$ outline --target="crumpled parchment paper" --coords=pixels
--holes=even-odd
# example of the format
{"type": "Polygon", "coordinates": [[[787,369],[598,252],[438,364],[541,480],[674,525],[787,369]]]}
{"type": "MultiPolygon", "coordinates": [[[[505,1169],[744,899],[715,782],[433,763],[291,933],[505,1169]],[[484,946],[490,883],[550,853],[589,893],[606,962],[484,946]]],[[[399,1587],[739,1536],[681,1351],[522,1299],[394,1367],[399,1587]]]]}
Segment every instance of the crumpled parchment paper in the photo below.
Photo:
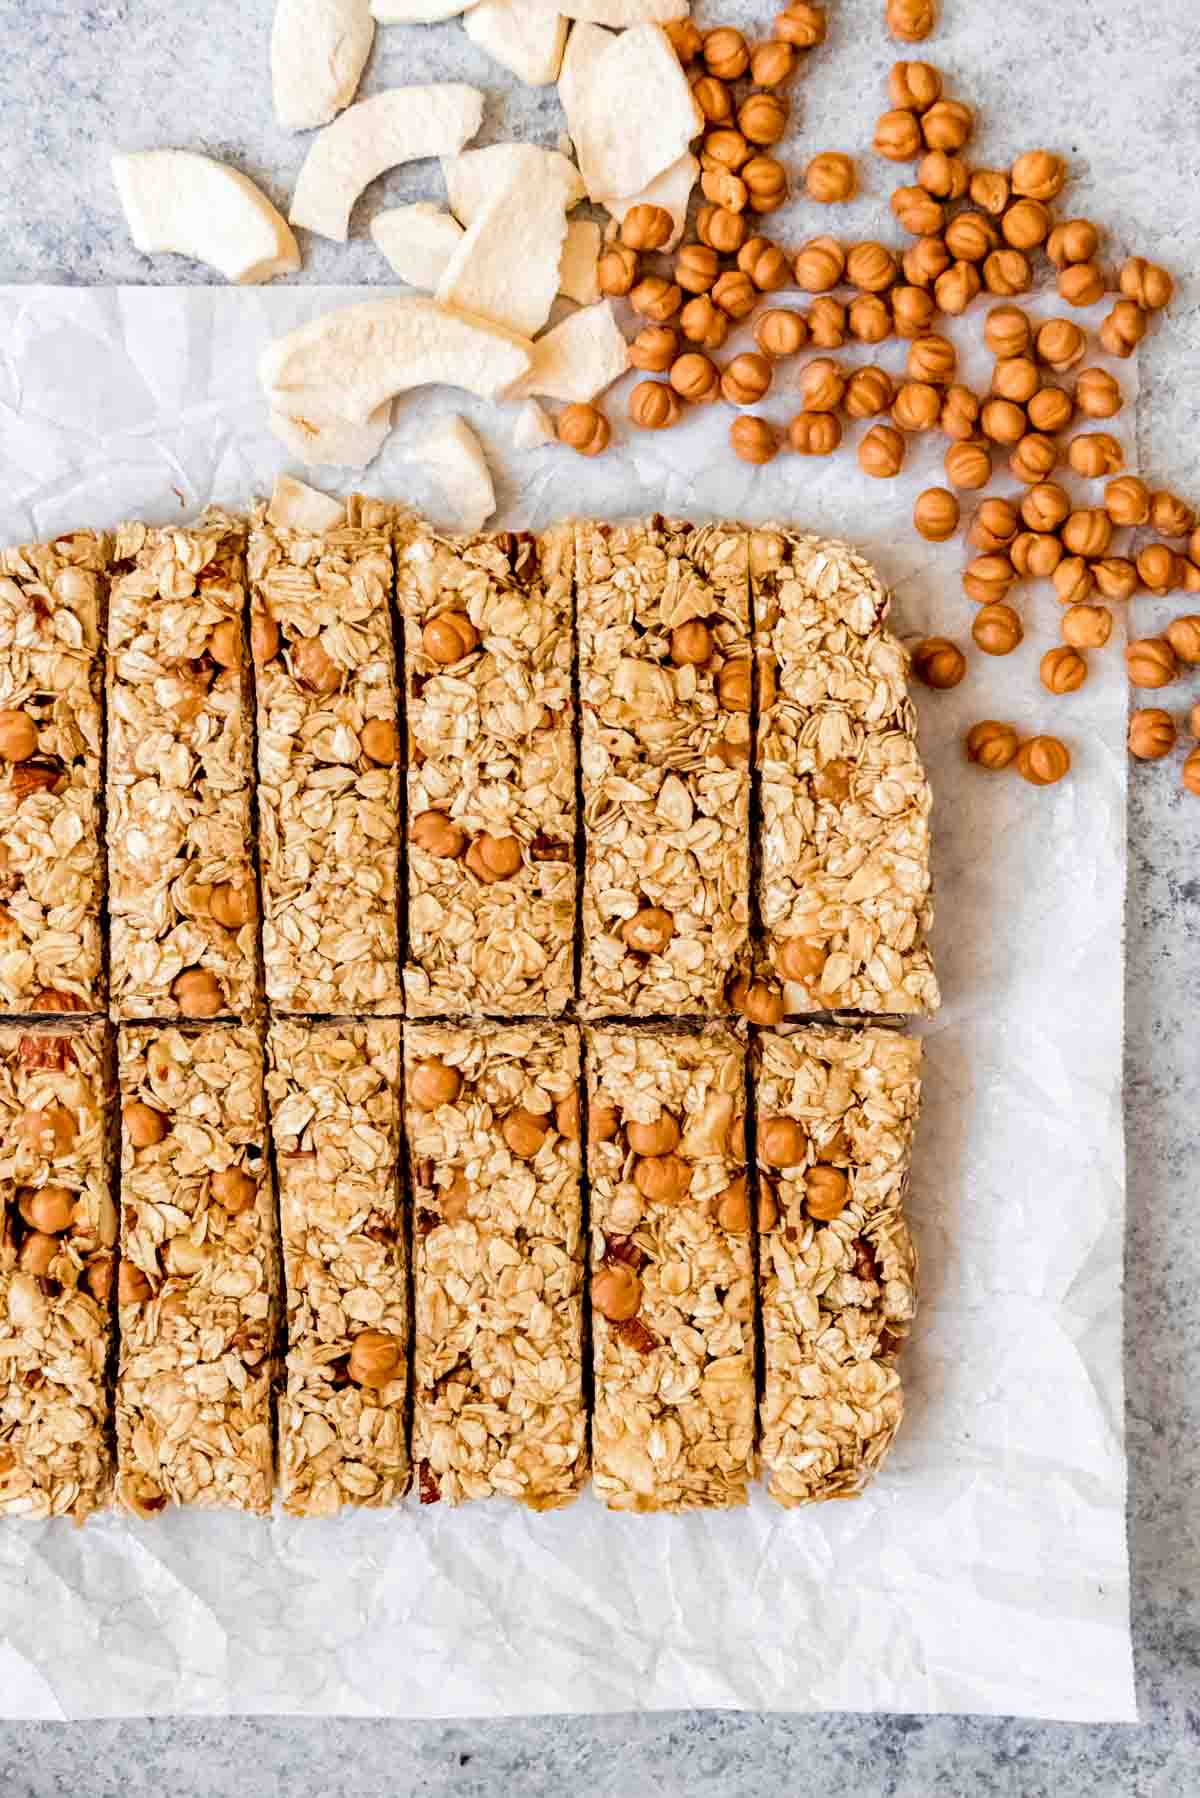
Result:
{"type": "MultiPolygon", "coordinates": [[[[910,1205],[923,1263],[923,1306],[904,1364],[909,1413],[891,1460],[864,1499],[784,1514],[759,1494],[746,1512],[671,1520],[610,1515],[588,1494],[567,1511],[535,1518],[507,1505],[358,1514],[323,1523],[177,1512],[145,1525],[113,1515],[73,1527],[0,1525],[0,1715],[43,1718],[162,1713],[288,1712],[434,1716],[702,1707],[984,1712],[1085,1720],[1135,1718],[1128,1616],[1121,1332],[1124,1173],[1121,1111],[1126,690],[1118,645],[1097,656],[1081,693],[1055,701],[1038,684],[1037,659],[1057,638],[1057,600],[1044,586],[1019,593],[1027,641],[1004,661],[971,654],[969,677],[951,694],[917,693],[936,798],[937,958],[946,1003],[926,1032],[925,1100],[910,1205]],[[960,734],[981,716],[1064,734],[1075,758],[1071,778],[1045,791],[965,765],[960,734]]],[[[186,519],[211,500],[241,508],[293,465],[268,432],[254,362],[270,335],[379,289],[0,290],[0,536],[6,543],[130,516],[186,519]]],[[[617,516],[649,510],[795,520],[860,543],[894,586],[899,633],[939,630],[967,644],[971,607],[958,584],[964,544],[923,545],[908,522],[916,491],[941,479],[941,438],[918,440],[900,481],[869,481],[848,451],[822,463],[787,455],[760,471],[734,461],[726,446],[728,408],[699,409],[659,437],[617,429],[618,449],[591,463],[555,446],[517,458],[509,441],[515,411],[439,390],[401,399],[394,441],[366,474],[315,483],[404,498],[439,515],[438,493],[404,457],[424,417],[460,410],[479,428],[497,479],[501,524],[536,526],[571,513],[617,516]]],[[[760,410],[782,421],[797,409],[794,366],[760,410]]],[[[844,355],[900,368],[901,344],[844,355]]],[[[987,379],[976,349],[964,369],[977,391],[987,379]]]]}

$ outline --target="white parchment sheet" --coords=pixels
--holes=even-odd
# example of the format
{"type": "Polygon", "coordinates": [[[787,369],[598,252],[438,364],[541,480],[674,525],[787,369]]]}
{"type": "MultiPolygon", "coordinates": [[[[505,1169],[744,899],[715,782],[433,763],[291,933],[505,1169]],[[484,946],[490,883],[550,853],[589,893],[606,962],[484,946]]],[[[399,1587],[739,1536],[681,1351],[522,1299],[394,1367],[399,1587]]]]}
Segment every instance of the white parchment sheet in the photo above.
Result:
{"type": "MultiPolygon", "coordinates": [[[[792,1710],[976,1711],[1086,1720],[1134,1718],[1126,1549],[1121,1334],[1124,1173],[1121,1110],[1126,689],[1118,646],[1094,657],[1082,692],[1056,701],[1038,685],[1037,659],[1057,638],[1057,602],[1048,586],[1022,593],[1026,644],[1005,661],[971,655],[969,677],[951,694],[918,694],[936,799],[937,961],[946,1003],[926,1032],[925,1101],[910,1205],[923,1263],[923,1307],[904,1364],[909,1413],[891,1460],[864,1499],[785,1514],[759,1495],[746,1512],[671,1520],[610,1515],[588,1494],[565,1512],[537,1517],[505,1505],[358,1514],[323,1523],[175,1513],[145,1525],[108,1515],[84,1527],[0,1525],[0,1715],[51,1718],[138,1713],[302,1712],[435,1716],[704,1706],[792,1710]],[[1075,759],[1071,778],[1048,791],[965,765],[960,733],[980,716],[1063,733],[1075,759]]],[[[9,542],[132,516],[186,519],[211,500],[242,508],[292,464],[269,434],[253,368],[266,340],[324,309],[380,290],[80,290],[0,288],[0,538],[9,542]]],[[[438,494],[401,455],[429,415],[459,409],[478,427],[496,472],[502,524],[538,525],[573,512],[615,517],[643,510],[796,520],[859,542],[896,588],[896,628],[967,638],[971,608],[959,586],[964,544],[923,545],[908,520],[917,487],[940,479],[941,438],[922,439],[900,481],[868,481],[851,452],[820,463],[788,455],[757,471],[731,458],[726,407],[695,410],[672,432],[640,435],[592,463],[556,446],[517,458],[509,440],[514,411],[438,390],[401,400],[397,433],[379,462],[350,485],[438,510],[438,494]]],[[[792,368],[762,409],[781,420],[797,409],[792,368]]],[[[900,367],[901,344],[843,357],[900,367]]],[[[979,389],[987,366],[967,360],[965,375],[979,389]]]]}

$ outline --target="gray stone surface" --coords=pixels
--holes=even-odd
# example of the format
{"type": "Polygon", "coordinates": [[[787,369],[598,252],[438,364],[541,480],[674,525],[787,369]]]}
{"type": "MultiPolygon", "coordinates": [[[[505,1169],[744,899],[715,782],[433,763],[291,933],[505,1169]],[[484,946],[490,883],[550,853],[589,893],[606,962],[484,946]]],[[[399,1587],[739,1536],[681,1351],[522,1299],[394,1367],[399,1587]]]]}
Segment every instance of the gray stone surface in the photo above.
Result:
{"type": "MultiPolygon", "coordinates": [[[[757,1798],[821,1790],[850,1798],[1041,1798],[1183,1798],[1200,1790],[1200,1263],[1196,1220],[1197,1098],[1200,1045],[1200,807],[1179,790],[1177,763],[1132,769],[1129,829],[1127,1112],[1130,1168],[1126,1329],[1134,1634],[1143,1727],[1075,1727],[964,1718],[681,1715],[446,1724],[273,1720],[175,1721],[0,1727],[0,1792],[7,1798],[157,1794],[233,1798],[302,1791],[431,1798],[555,1798],[568,1790],[605,1798],[757,1798]]],[[[265,67],[271,0],[49,0],[0,0],[0,281],[91,283],[203,280],[183,262],[151,266],[129,246],[107,175],[111,148],[173,143],[232,157],[282,201],[301,158],[300,144],[271,123],[265,67]]],[[[1068,152],[1077,178],[1071,205],[1108,225],[1114,249],[1151,253],[1186,275],[1200,241],[1200,7],[1192,0],[943,0],[944,25],[927,49],[982,111],[981,157],[992,164],[1041,142],[1068,152]]],[[[788,154],[866,144],[893,49],[882,28],[883,0],[830,0],[831,38],[798,89],[802,134],[788,154]]],[[[1195,428],[1200,329],[1196,283],[1191,282],[1145,352],[1140,429],[1142,471],[1200,498],[1200,435],[1195,428]]],[[[381,32],[364,91],[419,78],[472,78],[490,89],[486,137],[519,132],[550,142],[562,125],[552,94],[522,91],[450,26],[381,32]]],[[[385,273],[364,233],[369,206],[359,207],[351,246],[318,245],[300,280],[373,281],[385,273]]],[[[883,231],[888,171],[864,157],[870,191],[846,227],[883,231]]],[[[427,170],[387,177],[371,201],[423,197],[427,170]]],[[[737,3],[710,15],[764,26],[771,10],[737,3]]],[[[791,235],[817,227],[801,211],[791,235]]]]}

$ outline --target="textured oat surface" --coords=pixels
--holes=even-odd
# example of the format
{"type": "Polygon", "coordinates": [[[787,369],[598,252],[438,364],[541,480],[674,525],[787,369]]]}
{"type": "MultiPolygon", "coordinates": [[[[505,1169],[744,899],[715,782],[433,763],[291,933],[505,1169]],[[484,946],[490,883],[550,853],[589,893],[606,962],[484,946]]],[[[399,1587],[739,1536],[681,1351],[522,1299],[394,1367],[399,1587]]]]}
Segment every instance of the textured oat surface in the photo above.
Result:
{"type": "Polygon", "coordinates": [[[785,972],[784,995],[789,1014],[839,1009],[902,1014],[935,1010],[939,996],[926,939],[932,920],[929,817],[932,797],[917,748],[915,712],[908,697],[906,654],[886,629],[888,599],[873,568],[848,546],[780,528],[754,531],[751,548],[760,714],[757,747],[763,818],[758,898],[770,952],[767,972],[785,972]]]}
{"type": "Polygon", "coordinates": [[[397,897],[400,824],[396,681],[390,606],[393,573],[387,507],[352,500],[347,525],[321,536],[270,527],[260,509],[253,520],[249,552],[258,719],[260,855],[263,889],[263,942],[267,995],[274,1009],[285,1012],[398,1013],[401,1009],[397,897]]]}
{"type": "Polygon", "coordinates": [[[216,512],[191,529],[154,530],[133,522],[117,532],[108,634],[107,820],[113,1013],[119,1019],[179,1017],[183,1013],[174,983],[194,969],[211,977],[200,1015],[246,1015],[255,1001],[257,904],[251,855],[252,838],[250,693],[243,632],[246,522],[216,512]]]}
{"type": "Polygon", "coordinates": [[[252,1028],[216,1023],[202,1030],[129,1025],[119,1033],[118,1063],[122,1118],[120,1195],[122,1260],[118,1288],[120,1361],[116,1396],[119,1500],[141,1517],[153,1515],[170,1502],[267,1512],[272,1490],[271,1392],[278,1307],[276,1211],[266,1154],[262,1051],[252,1028]],[[137,1148],[132,1138],[148,1122],[160,1138],[137,1148]]]}
{"type": "Polygon", "coordinates": [[[0,551],[0,710],[22,712],[36,730],[36,749],[22,761],[0,763],[0,1014],[104,1010],[99,917],[104,876],[99,807],[102,778],[99,642],[109,539],[81,530],[50,542],[0,551]]]}
{"type": "Polygon", "coordinates": [[[595,1409],[593,1423],[594,1482],[598,1493],[613,1509],[676,1512],[694,1507],[744,1504],[754,1474],[753,1270],[749,1205],[746,1195],[744,1049],[733,1032],[717,1024],[702,1032],[588,1030],[587,1045],[595,1409]],[[612,1322],[602,1312],[602,1280],[616,1271],[633,1278],[637,1310],[612,1322]],[[641,1155],[630,1145],[629,1133],[655,1153],[641,1155]],[[638,1127],[653,1127],[654,1138],[637,1137],[638,1127]]]}
{"type": "Polygon", "coordinates": [[[746,534],[733,527],[650,521],[627,526],[579,525],[577,567],[583,786],[587,847],[582,926],[584,942],[581,1007],[590,1016],[721,1012],[726,981],[748,953],[750,657],[746,534]],[[702,632],[703,661],[683,660],[681,631],[702,632]]]}
{"type": "Polygon", "coordinates": [[[567,525],[534,537],[525,533],[450,539],[416,523],[401,525],[397,540],[397,599],[404,619],[409,747],[408,796],[408,964],[404,984],[409,1015],[472,1011],[491,1015],[561,1013],[572,996],[576,827],[571,632],[574,537],[567,525]],[[494,878],[481,852],[480,837],[514,841],[512,870],[494,878]]]}
{"type": "Polygon", "coordinates": [[[579,1035],[573,1027],[409,1026],[405,1030],[406,1132],[414,1195],[415,1320],[413,1453],[424,1503],[506,1495],[542,1511],[575,1498],[584,1474],[585,1422],[582,1382],[582,1224],[578,1117],[579,1035]]]}
{"type": "Polygon", "coordinates": [[[772,1497],[786,1505],[858,1494],[890,1446],[904,1411],[897,1355],[915,1310],[915,1254],[903,1211],[920,1091],[920,1042],[895,1032],[796,1026],[759,1036],[754,1050],[759,1172],[767,1207],[759,1247],[765,1367],[761,1451],[772,1497]],[[769,1152],[776,1119],[798,1124],[798,1160],[783,1162],[769,1152]],[[820,1205],[832,1175],[841,1209],[820,1205]]]}
{"type": "Polygon", "coordinates": [[[117,1223],[109,1185],[110,1078],[104,1025],[96,1023],[72,1031],[68,1026],[0,1027],[0,1518],[84,1517],[108,1498],[111,1481],[109,1442],[110,1408],[104,1373],[113,1335],[110,1302],[117,1223]]]}
{"type": "Polygon", "coordinates": [[[287,1313],[286,1385],[279,1404],[280,1487],[284,1508],[295,1515],[331,1516],[345,1504],[390,1505],[406,1491],[409,1481],[405,1412],[408,1359],[408,1313],[403,1222],[398,1181],[401,1043],[399,1022],[378,1020],[369,1023],[277,1022],[270,1031],[267,1085],[278,1183],[287,1313]]]}

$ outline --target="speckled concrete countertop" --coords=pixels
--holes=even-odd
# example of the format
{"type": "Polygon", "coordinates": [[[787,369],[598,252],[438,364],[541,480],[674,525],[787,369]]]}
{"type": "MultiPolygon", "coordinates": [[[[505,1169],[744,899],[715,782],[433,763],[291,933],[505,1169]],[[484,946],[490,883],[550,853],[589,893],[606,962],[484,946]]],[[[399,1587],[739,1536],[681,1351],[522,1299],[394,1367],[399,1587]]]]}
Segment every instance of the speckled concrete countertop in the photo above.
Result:
{"type": "MultiPolygon", "coordinates": [[[[1200,1259],[1196,1221],[1196,1094],[1200,1063],[1200,809],[1161,768],[1138,765],[1131,772],[1128,926],[1127,1123],[1129,1150],[1127,1361],[1134,1636],[1143,1727],[1074,1727],[956,1718],[688,1714],[444,1724],[232,1719],[0,1727],[0,1792],[7,1798],[172,1792],[180,1798],[241,1798],[306,1791],[369,1798],[556,1798],[569,1791],[602,1798],[768,1798],[818,1791],[846,1798],[1083,1798],[1182,1798],[1200,1791],[1200,1259]]],[[[175,258],[153,269],[131,248],[107,177],[110,149],[174,143],[232,157],[284,204],[303,148],[271,120],[266,56],[272,0],[51,0],[37,7],[0,0],[0,281],[103,283],[203,279],[175,258]]],[[[1200,9],[1193,0],[941,0],[945,21],[927,51],[983,114],[982,157],[993,164],[1042,142],[1071,156],[1071,208],[1109,226],[1115,251],[1150,254],[1191,279],[1143,357],[1140,470],[1200,499],[1200,273],[1195,267],[1200,231],[1200,9]]],[[[894,50],[882,30],[883,0],[829,0],[831,40],[798,90],[803,136],[795,150],[865,145],[894,50]]],[[[460,77],[490,89],[484,139],[520,134],[551,142],[561,125],[553,90],[524,90],[487,61],[454,25],[381,31],[364,92],[404,81],[460,77]]],[[[301,280],[377,281],[384,271],[360,224],[350,246],[315,245],[301,280]]],[[[763,28],[772,9],[737,2],[707,16],[763,28]]],[[[423,197],[420,168],[384,180],[388,201],[423,197]]],[[[889,172],[863,157],[881,235],[889,172]]]]}

